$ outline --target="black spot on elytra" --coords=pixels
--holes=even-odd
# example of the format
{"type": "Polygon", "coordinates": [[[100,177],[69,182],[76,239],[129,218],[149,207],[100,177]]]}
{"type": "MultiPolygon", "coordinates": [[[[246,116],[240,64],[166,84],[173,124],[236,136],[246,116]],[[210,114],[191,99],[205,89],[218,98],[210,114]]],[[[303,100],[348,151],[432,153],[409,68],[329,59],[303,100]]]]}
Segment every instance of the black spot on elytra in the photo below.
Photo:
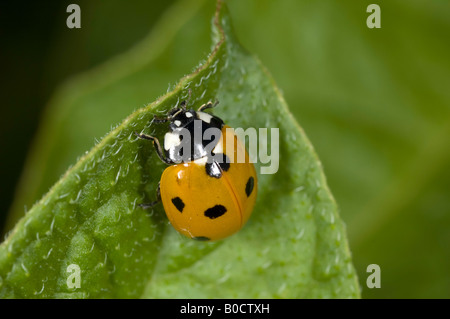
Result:
{"type": "Polygon", "coordinates": [[[219,178],[221,177],[223,172],[227,172],[229,170],[230,166],[230,161],[227,155],[226,155],[222,153],[219,153],[214,155],[215,159],[217,159],[217,161],[215,160],[211,163],[206,163],[205,167],[206,171],[207,174],[212,177],[219,178]]]}
{"type": "Polygon", "coordinates": [[[209,241],[210,239],[210,238],[203,236],[195,236],[197,237],[192,237],[192,239],[199,241],[209,241]]]}
{"type": "Polygon", "coordinates": [[[209,218],[212,219],[218,218],[219,217],[225,214],[227,210],[223,205],[215,205],[215,206],[208,209],[204,212],[204,215],[209,218]]]}
{"type": "Polygon", "coordinates": [[[254,186],[254,178],[252,177],[250,177],[247,182],[245,190],[247,196],[248,198],[251,194],[253,190],[254,186]]]}
{"type": "Polygon", "coordinates": [[[180,211],[181,214],[185,206],[184,202],[182,201],[180,197],[176,197],[172,199],[172,202],[176,208],[177,208],[179,212],[180,211]]]}

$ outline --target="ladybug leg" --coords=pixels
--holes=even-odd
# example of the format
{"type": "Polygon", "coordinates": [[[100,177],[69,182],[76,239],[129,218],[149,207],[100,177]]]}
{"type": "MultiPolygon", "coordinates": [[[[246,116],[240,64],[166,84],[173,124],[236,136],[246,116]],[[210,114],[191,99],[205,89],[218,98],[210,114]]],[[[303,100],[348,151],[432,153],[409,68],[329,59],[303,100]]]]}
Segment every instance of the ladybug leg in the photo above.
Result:
{"type": "Polygon", "coordinates": [[[210,101],[204,104],[198,108],[198,111],[203,111],[207,109],[216,107],[218,105],[219,101],[217,100],[213,103],[210,101]]]}
{"type": "Polygon", "coordinates": [[[140,133],[135,132],[135,133],[139,138],[144,139],[150,140],[152,141],[155,148],[156,152],[158,156],[161,160],[162,161],[167,164],[172,164],[172,161],[166,157],[165,156],[162,150],[159,140],[155,137],[148,135],[140,133]]]}
{"type": "Polygon", "coordinates": [[[186,111],[186,107],[187,101],[185,100],[181,102],[180,105],[182,109],[182,110],[186,111]]]}
{"type": "Polygon", "coordinates": [[[154,116],[153,121],[153,122],[158,123],[164,123],[170,120],[169,117],[160,117],[154,116]]]}
{"type": "Polygon", "coordinates": [[[146,203],[140,204],[138,206],[144,209],[146,209],[151,208],[157,204],[161,201],[160,187],[160,183],[158,183],[157,192],[156,190],[157,196],[157,200],[150,203],[146,203]]]}
{"type": "MultiPolygon", "coordinates": [[[[170,111],[168,116],[164,117],[162,117],[154,116],[153,121],[153,122],[158,123],[164,123],[168,121],[172,121],[174,117],[175,117],[184,110],[182,109],[175,108],[170,111]]],[[[183,106],[183,101],[182,104],[183,106]]],[[[185,106],[184,109],[185,111],[185,106]]]]}

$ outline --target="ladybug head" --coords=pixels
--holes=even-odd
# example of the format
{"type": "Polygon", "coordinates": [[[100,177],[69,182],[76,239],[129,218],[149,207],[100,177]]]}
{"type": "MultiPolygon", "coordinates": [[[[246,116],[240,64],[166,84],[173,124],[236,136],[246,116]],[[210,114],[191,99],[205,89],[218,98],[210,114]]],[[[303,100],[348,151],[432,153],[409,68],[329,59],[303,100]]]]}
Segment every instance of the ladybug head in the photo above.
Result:
{"type": "MultiPolygon", "coordinates": [[[[188,100],[185,100],[178,106],[168,112],[167,117],[163,120],[171,122],[169,126],[171,131],[183,128],[193,129],[193,124],[195,120],[200,120],[206,124],[205,128],[213,126],[221,128],[223,125],[223,121],[219,118],[212,115],[203,111],[205,110],[214,107],[218,104],[218,100],[214,103],[210,102],[206,103],[199,107],[197,111],[193,109],[187,109],[188,100]]],[[[189,99],[190,97],[191,91],[189,91],[189,99]]]]}
{"type": "Polygon", "coordinates": [[[196,111],[192,110],[193,109],[187,110],[184,108],[178,108],[171,110],[168,114],[168,118],[170,122],[170,127],[173,129],[184,127],[185,127],[196,119],[196,111]]]}

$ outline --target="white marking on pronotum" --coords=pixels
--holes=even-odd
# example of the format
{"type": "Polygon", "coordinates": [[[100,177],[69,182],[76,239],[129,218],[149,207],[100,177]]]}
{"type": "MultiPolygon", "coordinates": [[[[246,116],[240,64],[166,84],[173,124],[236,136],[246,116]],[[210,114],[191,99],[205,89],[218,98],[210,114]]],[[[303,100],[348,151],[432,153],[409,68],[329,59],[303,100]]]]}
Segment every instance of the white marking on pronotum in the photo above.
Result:
{"type": "Polygon", "coordinates": [[[180,145],[181,141],[180,140],[179,135],[168,132],[168,133],[165,134],[164,141],[164,148],[166,151],[170,149],[172,147],[180,145]]]}
{"type": "Polygon", "coordinates": [[[185,114],[187,118],[190,118],[194,115],[190,112],[186,112],[185,114]]]}
{"type": "Polygon", "coordinates": [[[181,125],[181,121],[177,120],[175,120],[174,123],[176,126],[180,126],[181,125]]]}
{"type": "Polygon", "coordinates": [[[212,116],[211,115],[204,112],[197,112],[197,114],[200,120],[205,121],[203,122],[210,123],[212,118],[212,116]]]}
{"type": "MultiPolygon", "coordinates": [[[[215,154],[224,153],[223,146],[225,145],[222,143],[217,143],[213,150],[213,154],[215,154]]],[[[220,132],[220,130],[217,131],[220,132]]]]}
{"type": "MultiPolygon", "coordinates": [[[[207,161],[208,160],[206,156],[195,160],[194,159],[194,163],[197,165],[202,166],[206,165],[207,161]]],[[[180,175],[180,172],[179,173],[180,175]]]]}

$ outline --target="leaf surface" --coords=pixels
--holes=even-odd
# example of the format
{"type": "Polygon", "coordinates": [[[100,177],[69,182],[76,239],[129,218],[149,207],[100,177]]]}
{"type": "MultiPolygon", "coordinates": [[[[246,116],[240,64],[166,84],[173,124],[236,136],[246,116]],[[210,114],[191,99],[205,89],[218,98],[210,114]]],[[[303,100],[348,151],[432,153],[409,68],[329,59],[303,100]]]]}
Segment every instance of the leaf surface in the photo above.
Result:
{"type": "MultiPolygon", "coordinates": [[[[359,290],[348,247],[344,226],[338,215],[338,208],[327,186],[320,162],[305,134],[294,120],[273,80],[259,60],[242,48],[232,32],[230,17],[224,4],[219,1],[213,23],[213,52],[195,71],[181,80],[171,91],[147,106],[134,112],[102,139],[93,149],[78,160],[50,190],[20,221],[0,248],[0,297],[95,298],[101,297],[188,298],[297,298],[359,297],[359,290]],[[260,169],[268,164],[258,162],[258,199],[251,219],[239,233],[225,240],[209,243],[192,241],[180,235],[169,225],[161,204],[146,212],[137,204],[154,200],[157,184],[164,168],[149,143],[135,138],[134,131],[140,131],[163,138],[165,127],[151,123],[152,116],[163,114],[187,98],[189,89],[193,90],[190,105],[198,106],[210,100],[218,99],[221,105],[213,111],[234,128],[279,128],[279,170],[274,174],[261,174],[260,169]],[[81,271],[81,288],[70,288],[68,266],[77,264],[81,271]]],[[[100,90],[84,93],[75,103],[95,106],[100,90]]],[[[111,90],[115,82],[103,84],[111,90]]]]}

